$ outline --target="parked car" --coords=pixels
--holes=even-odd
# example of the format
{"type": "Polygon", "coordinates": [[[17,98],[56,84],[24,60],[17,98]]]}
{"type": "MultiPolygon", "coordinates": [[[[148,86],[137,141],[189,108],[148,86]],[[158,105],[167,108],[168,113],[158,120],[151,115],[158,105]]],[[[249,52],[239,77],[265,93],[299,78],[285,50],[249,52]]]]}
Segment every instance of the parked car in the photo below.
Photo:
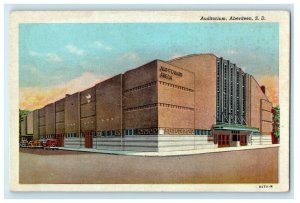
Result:
{"type": "Polygon", "coordinates": [[[34,148],[34,142],[33,141],[29,141],[28,144],[29,149],[30,148],[34,148]]]}
{"type": "Polygon", "coordinates": [[[44,139],[40,139],[39,142],[40,140],[40,144],[42,147],[46,147],[46,141],[48,140],[44,139]]]}
{"type": "Polygon", "coordinates": [[[57,147],[58,145],[58,140],[56,139],[47,139],[46,144],[45,142],[45,147],[48,148],[53,147],[57,147]]]}
{"type": "Polygon", "coordinates": [[[29,141],[28,146],[30,148],[39,148],[43,147],[41,141],[39,140],[32,140],[34,141],[29,141]]]}
{"type": "Polygon", "coordinates": [[[21,140],[20,145],[21,148],[24,148],[28,146],[28,141],[26,140],[21,140]]]}

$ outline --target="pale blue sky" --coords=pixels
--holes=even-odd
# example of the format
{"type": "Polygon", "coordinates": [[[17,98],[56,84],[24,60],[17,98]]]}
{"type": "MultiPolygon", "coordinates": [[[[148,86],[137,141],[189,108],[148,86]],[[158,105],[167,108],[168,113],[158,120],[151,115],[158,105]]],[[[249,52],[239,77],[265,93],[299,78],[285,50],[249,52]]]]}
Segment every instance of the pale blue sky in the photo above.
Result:
{"type": "Polygon", "coordinates": [[[21,24],[19,33],[20,81],[20,87],[49,87],[60,84],[78,77],[85,72],[90,72],[100,76],[111,76],[139,66],[155,59],[168,60],[175,56],[199,53],[212,53],[230,60],[238,65],[254,76],[259,75],[278,75],[278,33],[278,23],[157,23],[91,24],[42,24],[21,24]]]}

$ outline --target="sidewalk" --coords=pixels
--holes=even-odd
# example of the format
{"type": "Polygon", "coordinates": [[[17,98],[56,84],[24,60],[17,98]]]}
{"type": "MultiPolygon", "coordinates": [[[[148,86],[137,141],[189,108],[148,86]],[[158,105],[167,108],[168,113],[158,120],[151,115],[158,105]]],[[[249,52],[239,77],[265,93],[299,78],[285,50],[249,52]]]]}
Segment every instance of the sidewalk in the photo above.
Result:
{"type": "Polygon", "coordinates": [[[163,156],[177,156],[192,155],[208,153],[214,153],[221,152],[234,151],[249,150],[254,149],[269,148],[278,147],[281,145],[277,144],[274,144],[270,145],[254,145],[238,147],[230,147],[211,149],[191,150],[183,151],[179,151],[159,152],[145,152],[127,151],[123,151],[103,150],[99,149],[83,148],[70,148],[58,147],[58,149],[63,150],[76,151],[87,152],[96,153],[109,154],[120,155],[137,156],[141,156],[158,157],[163,156]]]}

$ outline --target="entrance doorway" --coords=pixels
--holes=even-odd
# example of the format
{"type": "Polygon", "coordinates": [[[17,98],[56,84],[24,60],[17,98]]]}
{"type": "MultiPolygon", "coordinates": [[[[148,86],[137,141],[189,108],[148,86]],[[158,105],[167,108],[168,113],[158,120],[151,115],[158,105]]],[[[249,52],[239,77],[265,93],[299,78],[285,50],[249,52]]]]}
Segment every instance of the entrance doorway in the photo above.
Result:
{"type": "Polygon", "coordinates": [[[83,133],[86,135],[84,135],[85,139],[85,148],[92,148],[93,146],[93,141],[92,132],[91,131],[83,133]]]}
{"type": "Polygon", "coordinates": [[[230,135],[219,134],[218,137],[218,146],[219,148],[224,147],[230,147],[230,135]]]}
{"type": "Polygon", "coordinates": [[[246,146],[247,144],[247,135],[240,135],[240,146],[246,146]]]}

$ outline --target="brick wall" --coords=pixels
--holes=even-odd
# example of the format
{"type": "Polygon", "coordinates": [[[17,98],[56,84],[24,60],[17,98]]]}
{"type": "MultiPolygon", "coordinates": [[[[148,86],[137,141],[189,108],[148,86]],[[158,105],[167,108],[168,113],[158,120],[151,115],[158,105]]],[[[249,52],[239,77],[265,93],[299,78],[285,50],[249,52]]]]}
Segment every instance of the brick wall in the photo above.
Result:
{"type": "Polygon", "coordinates": [[[192,55],[175,59],[168,62],[173,65],[183,68],[194,73],[195,81],[195,128],[198,129],[207,129],[207,130],[211,129],[212,124],[216,124],[216,63],[217,57],[211,54],[203,54],[199,55],[192,55]]]}
{"type": "Polygon", "coordinates": [[[39,110],[39,135],[41,136],[45,136],[46,134],[46,129],[45,114],[45,107],[44,107],[40,109],[39,110]]]}
{"type": "Polygon", "coordinates": [[[157,65],[157,76],[159,81],[158,84],[158,123],[158,128],[183,128],[194,129],[194,104],[195,100],[194,95],[194,73],[185,70],[168,64],[161,61],[159,61],[157,65]],[[162,76],[161,74],[167,74],[167,77],[162,76]]]}
{"type": "Polygon", "coordinates": [[[45,108],[45,114],[46,130],[46,135],[55,134],[55,103],[50,103],[52,104],[48,104],[45,108]]]}
{"type": "Polygon", "coordinates": [[[33,113],[33,139],[38,139],[39,137],[39,110],[34,110],[33,113]]]}
{"type": "Polygon", "coordinates": [[[80,122],[79,115],[80,117],[79,106],[79,99],[80,101],[79,93],[75,93],[71,95],[70,95],[65,98],[65,133],[77,133],[77,136],[79,136],[80,131],[80,127],[79,120],[80,122]]]}
{"type": "Polygon", "coordinates": [[[27,125],[26,134],[29,135],[33,135],[33,112],[30,112],[28,113],[26,119],[27,117],[27,125]]]}
{"type": "Polygon", "coordinates": [[[55,128],[56,134],[64,134],[65,132],[65,100],[64,98],[56,102],[55,103],[55,128]]]}
{"type": "Polygon", "coordinates": [[[258,83],[254,78],[253,76],[249,75],[247,75],[247,109],[246,107],[247,122],[248,126],[259,128],[262,134],[271,134],[272,128],[272,112],[271,114],[272,107],[272,103],[268,100],[267,96],[263,93],[258,83]]]}
{"type": "Polygon", "coordinates": [[[101,131],[116,130],[121,129],[122,110],[122,75],[120,74],[96,85],[96,115],[97,120],[96,121],[97,131],[101,131]]]}
{"type": "Polygon", "coordinates": [[[148,128],[152,128],[157,127],[158,123],[157,106],[157,61],[153,61],[149,63],[135,69],[125,72],[123,79],[123,95],[123,108],[124,112],[123,117],[123,129],[148,128]]]}
{"type": "Polygon", "coordinates": [[[96,122],[95,118],[96,112],[96,87],[92,87],[88,89],[81,92],[80,102],[81,104],[81,114],[80,112],[81,120],[81,130],[82,132],[91,131],[95,131],[96,129],[96,122]]]}

